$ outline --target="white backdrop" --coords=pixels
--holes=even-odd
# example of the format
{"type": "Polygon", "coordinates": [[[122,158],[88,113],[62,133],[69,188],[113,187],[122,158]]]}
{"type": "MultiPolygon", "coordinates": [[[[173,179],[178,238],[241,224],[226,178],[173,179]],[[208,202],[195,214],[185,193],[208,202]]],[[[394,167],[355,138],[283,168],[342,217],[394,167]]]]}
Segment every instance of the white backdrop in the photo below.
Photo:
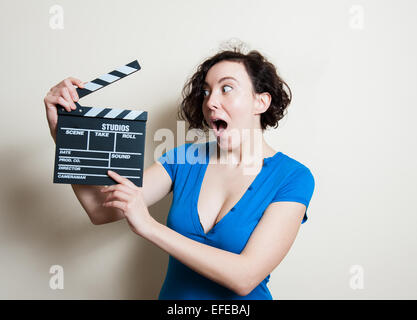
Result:
{"type": "MultiPolygon", "coordinates": [[[[1,116],[0,273],[0,299],[157,299],[167,268],[168,255],[131,232],[125,221],[99,226],[92,225],[68,185],[53,185],[54,144],[50,137],[44,112],[43,99],[50,87],[69,75],[87,81],[137,58],[143,68],[138,73],[83,99],[81,104],[148,110],[145,168],[152,164],[155,147],[154,134],[160,128],[176,129],[175,117],[182,87],[199,63],[216,52],[225,40],[238,38],[268,57],[292,89],[294,97],[287,116],[280,123],[279,129],[266,132],[267,140],[275,150],[282,151],[309,167],[315,176],[316,188],[308,210],[310,220],[301,226],[299,234],[288,255],[272,274],[269,286],[274,299],[417,299],[416,225],[417,214],[413,201],[416,195],[416,142],[417,54],[417,3],[413,1],[323,1],[252,1],[246,0],[178,1],[19,1],[3,0],[0,4],[1,66],[1,116]],[[65,288],[53,290],[50,286],[52,265],[63,266],[65,288]]],[[[165,221],[171,200],[170,195],[149,210],[161,222],[165,221]]]]}

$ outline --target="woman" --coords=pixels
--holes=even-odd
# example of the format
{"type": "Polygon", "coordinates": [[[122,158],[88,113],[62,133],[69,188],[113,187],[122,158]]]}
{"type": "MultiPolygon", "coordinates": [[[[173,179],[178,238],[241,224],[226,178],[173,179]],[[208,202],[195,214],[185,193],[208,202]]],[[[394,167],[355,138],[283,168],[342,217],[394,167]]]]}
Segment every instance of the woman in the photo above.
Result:
{"type": "MultiPolygon", "coordinates": [[[[273,150],[257,132],[262,132],[268,127],[277,127],[291,100],[291,93],[288,87],[276,73],[276,68],[257,51],[244,54],[236,50],[224,50],[208,59],[200,65],[197,71],[185,86],[179,115],[189,122],[189,127],[213,131],[217,139],[213,142],[194,144],[188,143],[169,150],[144,172],[142,188],[137,187],[130,181],[111,171],[107,174],[119,184],[109,186],[71,185],[76,195],[94,225],[108,223],[125,218],[133,232],[158,246],[170,255],[167,275],[160,293],[159,299],[273,299],[267,287],[269,275],[289,251],[301,224],[307,219],[306,211],[314,190],[314,179],[309,169],[299,162],[280,152],[273,150]],[[172,190],[173,199],[166,226],[159,223],[150,216],[148,207],[165,197],[172,190]],[[197,154],[198,161],[188,161],[191,155],[194,160],[197,154]]],[[[74,78],[68,78],[52,88],[44,100],[51,134],[55,141],[57,116],[56,105],[60,104],[68,110],[75,109],[74,101],[78,100],[74,84],[82,88],[84,83],[74,78]]]]}

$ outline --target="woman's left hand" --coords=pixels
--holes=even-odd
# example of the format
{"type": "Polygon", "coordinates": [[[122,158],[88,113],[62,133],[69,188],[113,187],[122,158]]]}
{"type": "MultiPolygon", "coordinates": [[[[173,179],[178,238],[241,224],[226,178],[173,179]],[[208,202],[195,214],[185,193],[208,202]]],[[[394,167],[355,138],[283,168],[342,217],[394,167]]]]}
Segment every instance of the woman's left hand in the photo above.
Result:
{"type": "Polygon", "coordinates": [[[142,192],[142,188],[138,187],[129,180],[121,176],[114,171],[108,170],[108,175],[119,184],[103,187],[100,192],[108,193],[102,205],[105,207],[113,207],[121,210],[125,217],[131,229],[139,235],[144,236],[149,229],[153,220],[153,219],[149,213],[147,206],[143,198],[142,192]]]}

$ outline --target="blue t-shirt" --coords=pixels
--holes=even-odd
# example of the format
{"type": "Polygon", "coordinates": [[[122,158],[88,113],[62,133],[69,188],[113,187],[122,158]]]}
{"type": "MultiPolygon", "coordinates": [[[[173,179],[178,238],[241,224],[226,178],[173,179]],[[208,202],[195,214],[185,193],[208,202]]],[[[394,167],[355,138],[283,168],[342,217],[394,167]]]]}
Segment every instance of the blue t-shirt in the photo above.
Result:
{"type": "MultiPolygon", "coordinates": [[[[198,215],[197,206],[200,190],[211,152],[215,151],[217,141],[204,143],[187,143],[167,151],[158,160],[164,167],[171,178],[172,182],[173,199],[167,220],[167,226],[179,233],[195,241],[237,254],[241,253],[267,207],[273,202],[284,201],[293,201],[302,203],[308,206],[313,193],[315,184],[313,176],[307,167],[281,152],[277,152],[273,157],[264,158],[263,167],[242,197],[228,213],[205,234],[198,215]]],[[[272,296],[267,286],[270,274],[251,292],[246,296],[240,296],[229,289],[207,278],[192,270],[170,255],[166,277],[159,295],[159,299],[179,299],[196,300],[219,299],[223,300],[232,299],[252,299],[271,300],[272,296]]],[[[306,221],[308,217],[305,213],[302,223],[306,221]]]]}

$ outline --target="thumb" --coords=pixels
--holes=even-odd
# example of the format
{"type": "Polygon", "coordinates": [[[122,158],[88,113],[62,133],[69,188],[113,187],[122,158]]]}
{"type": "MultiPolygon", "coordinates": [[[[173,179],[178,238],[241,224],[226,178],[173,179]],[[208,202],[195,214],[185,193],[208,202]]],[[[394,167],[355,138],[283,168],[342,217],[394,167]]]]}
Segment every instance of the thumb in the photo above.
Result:
{"type": "Polygon", "coordinates": [[[72,77],[70,77],[70,79],[72,83],[73,84],[77,85],[80,88],[84,88],[84,82],[79,79],[72,77]]]}

